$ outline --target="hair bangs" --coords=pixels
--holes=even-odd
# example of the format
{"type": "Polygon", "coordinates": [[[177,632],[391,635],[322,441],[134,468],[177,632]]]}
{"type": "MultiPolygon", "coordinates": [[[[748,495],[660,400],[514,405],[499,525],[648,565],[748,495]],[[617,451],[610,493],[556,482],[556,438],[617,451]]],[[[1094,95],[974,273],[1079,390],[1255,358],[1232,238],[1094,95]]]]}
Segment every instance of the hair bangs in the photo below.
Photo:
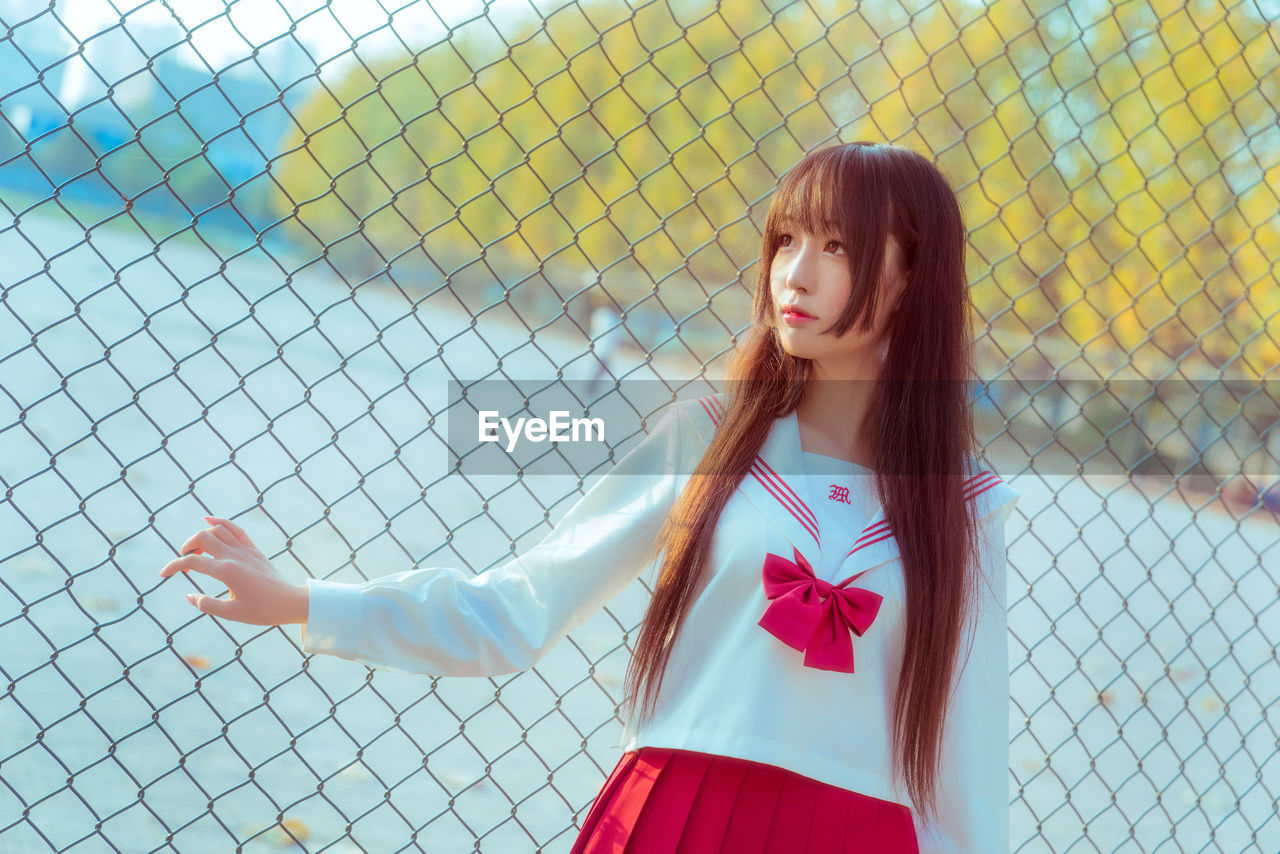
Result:
{"type": "Polygon", "coordinates": [[[789,228],[798,226],[807,231],[820,234],[843,233],[847,213],[838,189],[841,185],[840,164],[830,157],[811,156],[802,161],[782,178],[772,200],[766,222],[766,239],[775,238],[789,228]]]}

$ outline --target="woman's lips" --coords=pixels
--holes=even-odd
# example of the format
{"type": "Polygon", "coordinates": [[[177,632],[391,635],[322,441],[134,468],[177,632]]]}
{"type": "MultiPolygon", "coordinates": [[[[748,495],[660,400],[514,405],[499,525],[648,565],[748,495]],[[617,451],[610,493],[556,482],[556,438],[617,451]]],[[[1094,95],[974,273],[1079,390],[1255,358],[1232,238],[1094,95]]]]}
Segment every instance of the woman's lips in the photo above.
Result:
{"type": "Polygon", "coordinates": [[[797,309],[789,307],[784,307],[781,311],[781,317],[783,321],[790,325],[800,325],[816,319],[813,316],[805,314],[797,309]]]}

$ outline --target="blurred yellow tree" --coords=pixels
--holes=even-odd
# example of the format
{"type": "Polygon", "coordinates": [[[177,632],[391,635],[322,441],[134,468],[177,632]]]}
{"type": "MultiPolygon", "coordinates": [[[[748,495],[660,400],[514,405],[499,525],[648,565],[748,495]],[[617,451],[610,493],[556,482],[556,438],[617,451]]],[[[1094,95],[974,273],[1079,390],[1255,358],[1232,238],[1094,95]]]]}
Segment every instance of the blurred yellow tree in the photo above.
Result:
{"type": "MultiPolygon", "coordinates": [[[[510,286],[538,270],[595,274],[626,307],[652,299],[689,335],[704,334],[722,342],[744,325],[765,207],[776,178],[812,147],[868,138],[907,145],[936,160],[957,188],[969,229],[974,302],[1002,359],[1030,353],[1058,368],[1081,356],[1099,370],[1165,371],[1187,359],[1251,376],[1280,359],[1276,335],[1277,165],[1257,156],[1250,139],[1276,136],[1279,56],[1257,9],[1165,1],[1134,6],[998,0],[989,4],[928,0],[891,4],[711,2],[631,6],[618,0],[575,3],[499,33],[482,18],[418,52],[356,64],[299,114],[300,127],[271,169],[291,201],[279,213],[318,251],[383,264],[429,263],[445,276],[481,260],[510,286]]],[[[565,310],[559,290],[548,313],[565,310]]]]}

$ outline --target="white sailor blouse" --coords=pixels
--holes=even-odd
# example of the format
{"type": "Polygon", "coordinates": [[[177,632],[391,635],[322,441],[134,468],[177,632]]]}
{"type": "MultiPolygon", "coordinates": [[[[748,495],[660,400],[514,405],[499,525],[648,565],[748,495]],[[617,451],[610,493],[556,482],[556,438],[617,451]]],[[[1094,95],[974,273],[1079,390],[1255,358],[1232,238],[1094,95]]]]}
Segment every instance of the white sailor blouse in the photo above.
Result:
{"type": "MultiPolygon", "coordinates": [[[[926,823],[891,768],[892,707],[905,643],[904,581],[897,545],[874,492],[873,476],[857,477],[876,511],[861,531],[825,529],[812,509],[827,493],[803,472],[799,425],[794,412],[776,420],[756,462],[726,506],[716,530],[705,584],[676,637],[651,721],[625,723],[622,749],[646,746],[686,749],[776,765],[826,783],[911,807],[921,854],[987,854],[1008,851],[1008,696],[1005,522],[1020,496],[997,476],[974,465],[965,496],[978,504],[982,600],[963,642],[943,737],[937,821],[926,823]]],[[[353,584],[309,579],[309,619],[302,627],[303,651],[324,653],[389,670],[447,676],[493,676],[528,669],[550,648],[657,563],[641,562],[726,411],[724,394],[670,404],[651,433],[583,496],[543,540],[523,554],[477,575],[455,567],[423,567],[353,584]]]]}

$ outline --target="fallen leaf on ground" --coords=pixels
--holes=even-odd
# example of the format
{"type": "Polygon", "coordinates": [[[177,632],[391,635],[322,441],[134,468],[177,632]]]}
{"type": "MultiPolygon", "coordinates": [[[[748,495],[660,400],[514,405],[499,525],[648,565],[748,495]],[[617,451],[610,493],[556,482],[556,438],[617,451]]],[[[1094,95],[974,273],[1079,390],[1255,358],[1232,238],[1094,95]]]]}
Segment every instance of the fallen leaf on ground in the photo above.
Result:
{"type": "Polygon", "coordinates": [[[287,818],[272,829],[271,835],[276,845],[283,847],[291,846],[308,838],[310,829],[300,818],[287,818]]]}

